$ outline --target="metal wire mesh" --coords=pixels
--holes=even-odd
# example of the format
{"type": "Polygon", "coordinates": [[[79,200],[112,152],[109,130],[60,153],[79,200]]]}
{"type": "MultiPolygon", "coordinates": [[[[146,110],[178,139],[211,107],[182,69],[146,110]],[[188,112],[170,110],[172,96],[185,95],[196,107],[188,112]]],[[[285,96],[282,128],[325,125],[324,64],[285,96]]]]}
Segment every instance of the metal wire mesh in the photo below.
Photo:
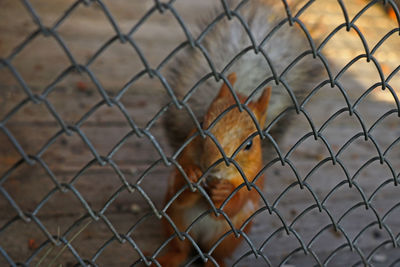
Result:
{"type": "MultiPolygon", "coordinates": [[[[24,91],[24,97],[6,108],[0,122],[0,130],[17,152],[20,160],[7,165],[0,179],[0,189],[6,212],[0,226],[0,254],[4,263],[12,266],[42,264],[54,264],[60,255],[67,252],[73,256],[72,265],[93,266],[101,265],[103,252],[118,250],[119,244],[128,246],[132,255],[126,256],[131,265],[158,264],[158,258],[168,246],[171,238],[159,236],[160,231],[154,230],[159,243],[153,248],[146,245],[146,237],[141,236],[141,226],[151,223],[151,228],[157,228],[167,209],[159,197],[163,182],[156,189],[147,187],[146,182],[155,179],[153,175],[160,168],[164,168],[156,178],[168,177],[171,170],[179,165],[176,160],[180,151],[173,153],[166,152],[165,144],[154,133],[168,109],[174,106],[190,114],[191,110],[184,100],[178,98],[163,73],[165,67],[183,48],[192,47],[201,50],[210,67],[208,77],[226,80],[227,73],[220,72],[213,67],[212,59],[202,45],[201,39],[194,36],[175,6],[175,1],[162,2],[155,0],[128,31],[123,31],[105,1],[75,1],[48,27],[29,0],[21,0],[33,20],[35,29],[7,55],[0,59],[0,70],[7,70],[18,84],[15,90],[24,91]],[[101,9],[113,30],[113,35],[83,62],[77,59],[58,30],[81,5],[101,9]],[[54,40],[68,58],[70,64],[44,88],[35,89],[24,79],[14,61],[40,36],[54,40]],[[155,15],[173,15],[186,39],[153,68],[134,36],[148,20],[155,15]],[[134,74],[128,82],[114,93],[105,89],[92,67],[111,46],[118,42],[132,49],[142,64],[141,70],[134,74]],[[89,85],[96,89],[96,95],[100,100],[94,103],[73,122],[67,121],[55,106],[50,96],[60,90],[63,80],[77,73],[87,76],[89,85]],[[28,152],[22,143],[23,129],[16,130],[9,126],[18,113],[30,105],[40,106],[53,118],[58,130],[33,152],[28,152]],[[145,76],[160,81],[169,103],[161,107],[141,126],[124,103],[128,91],[145,76]],[[104,107],[111,107],[122,115],[129,130],[105,152],[99,150],[84,128],[93,115],[104,107]],[[89,151],[85,165],[76,173],[66,175],[54,174],[44,155],[58,143],[71,138],[79,139],[80,149],[89,151]],[[50,191],[43,184],[45,194],[29,208],[21,205],[23,196],[15,197],[15,189],[5,185],[17,179],[13,176],[24,166],[39,166],[46,175],[46,183],[51,182],[50,191]],[[135,138],[152,146],[153,163],[144,165],[143,170],[130,173],[121,169],[115,156],[135,138]],[[108,210],[121,198],[129,200],[133,194],[147,204],[148,210],[136,216],[129,215],[116,218],[108,210]],[[25,228],[41,233],[43,242],[34,246],[34,240],[29,240],[31,252],[9,253],[14,233],[25,228]],[[118,180],[113,180],[114,187],[108,192],[96,192],[97,179],[87,179],[86,172],[94,168],[108,168],[118,180]],[[74,208],[82,210],[80,217],[64,222],[64,231],[54,226],[61,223],[40,214],[49,204],[49,209],[62,213],[74,208]],[[101,228],[92,231],[107,233],[103,240],[96,242],[89,251],[81,245],[86,241],[79,239],[93,223],[101,228]],[[60,195],[73,196],[62,206],[50,205],[60,195]],[[87,193],[95,190],[101,204],[94,205],[87,200],[87,193]],[[130,226],[122,232],[118,220],[125,220],[130,226]],[[80,187],[79,182],[86,179],[91,181],[89,188],[80,187]],[[57,247],[59,252],[50,257],[57,247]]],[[[343,17],[317,46],[300,17],[315,1],[308,1],[294,14],[286,1],[282,0],[287,16],[276,27],[299,25],[309,39],[310,48],[306,52],[322,63],[326,77],[300,102],[285,110],[280,116],[293,112],[307,120],[307,130],[285,151],[278,142],[273,143],[275,153],[262,170],[270,176],[289,176],[295,178],[285,184],[277,178],[276,183],[282,187],[265,191],[263,206],[249,218],[258,221],[257,238],[233,227],[231,233],[244,235],[243,248],[233,259],[232,265],[251,264],[253,258],[262,267],[288,264],[313,265],[379,265],[379,256],[389,255],[384,264],[394,266],[400,264],[398,249],[400,237],[399,212],[400,201],[398,189],[399,177],[399,128],[400,104],[396,90],[390,81],[398,76],[400,65],[387,74],[385,68],[375,56],[388,39],[399,36],[400,28],[386,29],[382,37],[372,48],[357,23],[373,6],[384,4],[392,8],[399,20],[399,10],[394,1],[369,1],[351,18],[343,0],[336,1],[343,17]],[[356,55],[336,73],[322,51],[342,29],[356,32],[363,52],[356,55]],[[380,79],[359,95],[354,96],[340,80],[350,68],[362,60],[374,65],[380,79]],[[341,95],[344,103],[318,125],[314,120],[308,105],[324,86],[329,86],[341,95]],[[367,98],[376,90],[390,91],[393,105],[373,119],[365,118],[362,111],[367,98]],[[351,118],[356,130],[340,146],[332,145],[329,136],[329,130],[340,116],[351,118]],[[297,164],[296,151],[313,140],[325,151],[310,167],[303,170],[297,164]],[[363,158],[361,166],[351,165],[351,157],[345,156],[357,142],[363,142],[373,149],[356,151],[355,155],[363,158]],[[299,191],[298,196],[308,199],[294,212],[286,202],[296,205],[299,199],[290,198],[292,191],[299,191]],[[330,243],[333,247],[324,253],[319,251],[320,242],[330,243]],[[339,208],[334,203],[350,194],[350,201],[339,208]],[[314,176],[325,176],[321,186],[317,188],[313,182],[314,176]],[[274,244],[284,243],[279,248],[279,256],[275,255],[274,244]],[[367,176],[364,170],[384,170],[367,176]],[[394,128],[387,128],[387,119],[394,121],[394,128]],[[270,219],[274,227],[261,227],[270,219]],[[284,171],[279,174],[275,166],[280,164],[284,171]],[[367,187],[364,180],[374,181],[367,187]],[[338,172],[329,172],[330,166],[338,172]]],[[[176,232],[175,236],[186,236],[193,245],[196,254],[187,262],[188,266],[198,260],[213,260],[212,251],[202,251],[188,232],[176,232]]],[[[218,16],[232,18],[241,16],[225,0],[217,3],[225,10],[218,16]]],[[[268,82],[284,83],[282,76],[275,70],[272,77],[266,77],[268,82]]],[[[259,133],[270,141],[274,140],[269,133],[274,123],[259,133]]],[[[25,187],[43,181],[24,178],[25,187]]],[[[253,39],[250,49],[258,53],[261,47],[253,39]]],[[[109,257],[107,265],[119,265],[119,260],[109,257]]],[[[215,207],[211,207],[209,212],[225,213],[215,207]]],[[[210,135],[208,131],[199,128],[198,134],[210,135]]],[[[213,25],[209,25],[199,36],[205,35],[213,25]]],[[[222,160],[235,162],[225,154],[222,160]]],[[[191,116],[195,125],[200,126],[195,116],[191,116]]],[[[255,186],[244,177],[248,186],[255,186]]],[[[60,148],[53,156],[64,151],[60,148]]],[[[196,188],[201,191],[201,186],[197,183],[196,188]]],[[[196,96],[188,94],[185,99],[196,96]]],[[[218,18],[211,23],[218,24],[218,18]]],[[[5,86],[3,92],[11,89],[5,86]]],[[[36,129],[42,127],[38,122],[36,129]]],[[[203,189],[204,198],[208,197],[203,189]]],[[[247,29],[250,38],[252,33],[247,29]]]]}

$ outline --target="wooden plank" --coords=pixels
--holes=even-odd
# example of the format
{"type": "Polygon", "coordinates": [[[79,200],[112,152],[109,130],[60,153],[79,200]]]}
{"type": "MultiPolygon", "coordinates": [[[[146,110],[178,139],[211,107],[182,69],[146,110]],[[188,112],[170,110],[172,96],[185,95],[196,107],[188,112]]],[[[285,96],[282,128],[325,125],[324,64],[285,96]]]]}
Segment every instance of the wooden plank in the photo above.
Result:
{"type": "MultiPolygon", "coordinates": [[[[78,83],[72,88],[62,87],[58,87],[47,96],[46,99],[64,121],[71,124],[76,123],[88,112],[93,109],[96,110],[90,116],[87,121],[93,124],[95,123],[126,122],[127,120],[116,104],[109,106],[105,103],[95,109],[98,104],[104,100],[98,90],[89,83],[86,84],[82,82],[84,84],[78,83]]],[[[120,101],[134,121],[139,127],[144,127],[149,120],[154,117],[161,108],[162,104],[167,103],[169,99],[166,94],[139,93],[128,90],[124,95],[120,101]]],[[[54,123],[55,119],[44,101],[36,104],[32,101],[28,101],[8,120],[7,124],[18,123],[54,123]]],[[[11,89],[4,94],[4,104],[2,106],[0,115],[2,119],[18,104],[27,99],[25,93],[18,89],[11,89]]]]}
{"type": "MultiPolygon", "coordinates": [[[[60,136],[44,152],[41,157],[52,171],[65,170],[71,169],[78,170],[95,158],[94,154],[78,134],[74,133],[71,137],[64,134],[60,136]]],[[[138,164],[148,164],[161,158],[160,154],[153,144],[146,136],[140,137],[133,135],[116,151],[112,158],[115,162],[123,167],[138,164]]],[[[129,133],[131,129],[119,127],[112,128],[108,126],[96,127],[83,128],[82,130],[96,150],[96,153],[101,156],[107,156],[118,143],[129,133]]],[[[42,129],[25,127],[26,131],[32,129],[35,134],[26,136],[20,132],[14,134],[20,145],[28,155],[36,155],[60,129],[57,127],[51,127],[42,129]]],[[[0,158],[2,159],[1,170],[3,172],[17,162],[21,157],[14,147],[5,135],[0,135],[0,137],[3,142],[0,158]]],[[[166,143],[165,137],[161,135],[162,129],[158,127],[151,132],[159,143],[166,156],[171,156],[171,153],[166,143]]]]}
{"type": "MultiPolygon", "coordinates": [[[[11,256],[24,260],[29,254],[29,250],[26,245],[29,238],[33,238],[39,243],[45,240],[43,235],[32,222],[27,225],[21,233],[20,229],[23,223],[19,222],[8,228],[2,236],[2,240],[9,240],[7,250],[11,256]],[[21,244],[25,244],[23,248],[23,254],[20,249],[21,244]]],[[[81,256],[90,258],[96,250],[113,235],[101,220],[93,223],[80,234],[73,244],[81,256]]],[[[153,217],[146,221],[138,229],[133,232],[132,236],[142,250],[150,253],[158,247],[163,240],[160,223],[153,217]]],[[[325,212],[319,213],[314,208],[310,215],[299,220],[293,228],[303,240],[306,245],[316,233],[331,222],[325,212]]],[[[270,241],[263,251],[275,265],[281,261],[286,256],[288,252],[300,246],[293,234],[287,235],[283,231],[270,241]]],[[[255,224],[249,236],[256,247],[260,246],[268,236],[283,225],[275,214],[270,215],[265,211],[255,218],[255,224]]],[[[361,206],[348,215],[340,224],[350,239],[354,238],[363,227],[376,220],[374,213],[361,206]]],[[[289,201],[278,206],[277,209],[288,224],[306,207],[314,203],[311,199],[304,200],[304,191],[297,190],[289,193],[289,201]]],[[[83,212],[71,213],[64,212],[59,214],[48,215],[39,213],[39,217],[47,228],[54,234],[61,233],[74,222],[79,219],[83,212]]],[[[311,248],[315,251],[322,260],[336,247],[346,242],[344,235],[334,232],[332,228],[326,230],[311,248]],[[325,242],[328,238],[331,242],[325,242]]],[[[111,210],[105,214],[120,233],[125,233],[138,220],[142,213],[149,211],[147,207],[137,214],[123,208],[116,211],[111,210]]],[[[357,245],[365,251],[369,251],[375,246],[389,238],[385,229],[380,229],[375,225],[363,235],[357,245]]],[[[116,251],[120,253],[127,253],[132,256],[122,259],[124,263],[133,262],[137,257],[130,246],[126,245],[121,246],[115,242],[106,249],[104,254],[99,258],[99,263],[113,263],[107,255],[116,251]]],[[[384,220],[395,234],[400,230],[400,225],[397,219],[399,210],[384,220]]],[[[389,197],[385,197],[374,203],[374,207],[388,209],[392,206],[394,201],[389,197]]],[[[350,201],[340,195],[335,201],[335,206],[345,206],[349,207],[359,201],[350,201]]],[[[302,256],[300,252],[293,260],[296,265],[300,262],[314,262],[309,256],[302,256]]],[[[256,264],[253,266],[263,266],[262,261],[249,257],[244,260],[243,264],[256,264]]],[[[57,262],[64,263],[70,261],[75,262],[69,253],[65,252],[57,262]]],[[[250,250],[245,241],[235,254],[237,257],[250,250]]],[[[347,259],[359,259],[355,252],[347,256],[347,259]]],[[[135,203],[129,196],[124,202],[135,203]]],[[[55,252],[48,256],[49,260],[55,257],[55,252]]],[[[395,255],[389,251],[385,250],[379,252],[395,255]]],[[[338,220],[340,216],[333,214],[334,219],[338,220]]],[[[36,260],[40,259],[44,255],[41,253],[36,260]]],[[[70,199],[65,203],[74,203],[70,199]]],[[[393,195],[398,194],[397,190],[393,195]]]]}

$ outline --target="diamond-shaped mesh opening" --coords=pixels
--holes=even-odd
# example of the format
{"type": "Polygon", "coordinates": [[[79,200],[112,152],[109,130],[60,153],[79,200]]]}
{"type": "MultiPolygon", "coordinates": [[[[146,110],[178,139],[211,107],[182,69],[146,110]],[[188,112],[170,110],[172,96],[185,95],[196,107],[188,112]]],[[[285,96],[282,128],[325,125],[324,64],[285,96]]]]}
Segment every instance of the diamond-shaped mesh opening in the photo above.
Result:
{"type": "Polygon", "coordinates": [[[240,0],[202,1],[135,1],[87,0],[57,3],[46,0],[34,1],[23,0],[0,2],[0,265],[55,266],[180,266],[396,266],[400,261],[398,250],[400,231],[399,173],[400,163],[399,90],[400,86],[399,45],[399,1],[338,1],[240,0]],[[266,107],[267,98],[270,86],[272,94],[266,107]]]}
{"type": "Polygon", "coordinates": [[[43,84],[49,84],[54,81],[59,74],[71,63],[65,51],[60,45],[56,38],[50,35],[46,36],[39,33],[34,36],[23,50],[15,56],[12,63],[18,72],[24,80],[30,87],[34,93],[41,93],[43,84]],[[47,64],[46,57],[54,58],[56,64],[47,64]]]}

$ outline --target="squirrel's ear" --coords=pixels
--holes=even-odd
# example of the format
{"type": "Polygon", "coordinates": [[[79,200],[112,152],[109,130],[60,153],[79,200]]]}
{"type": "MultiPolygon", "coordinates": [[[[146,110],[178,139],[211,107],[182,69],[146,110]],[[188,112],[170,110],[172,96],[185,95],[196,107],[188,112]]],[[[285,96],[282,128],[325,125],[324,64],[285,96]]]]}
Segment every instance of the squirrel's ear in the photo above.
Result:
{"type": "MultiPolygon", "coordinates": [[[[222,85],[218,95],[217,98],[227,98],[231,97],[233,98],[232,94],[229,89],[228,85],[224,82],[223,85],[222,85]]],[[[229,74],[227,78],[232,87],[233,87],[236,81],[236,73],[234,72],[230,74],[229,74]]]]}
{"type": "Polygon", "coordinates": [[[267,112],[270,99],[271,95],[271,87],[266,87],[263,91],[262,95],[259,98],[255,103],[252,103],[251,107],[256,116],[261,127],[262,128],[263,128],[267,117],[267,112]]]}

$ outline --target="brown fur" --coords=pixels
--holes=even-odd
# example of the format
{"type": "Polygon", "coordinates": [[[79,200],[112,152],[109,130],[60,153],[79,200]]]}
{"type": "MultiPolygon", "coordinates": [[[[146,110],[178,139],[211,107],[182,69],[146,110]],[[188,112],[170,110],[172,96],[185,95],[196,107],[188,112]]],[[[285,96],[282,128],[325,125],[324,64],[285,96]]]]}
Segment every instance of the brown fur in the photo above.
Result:
{"type": "MultiPolygon", "coordinates": [[[[244,183],[243,178],[233,164],[227,165],[223,161],[211,170],[209,176],[201,178],[205,181],[204,187],[215,206],[222,209],[231,220],[236,229],[240,228],[247,219],[258,209],[260,197],[255,189],[248,190],[247,187],[243,187],[222,207],[225,200],[236,188],[244,183]]],[[[211,126],[215,119],[228,108],[236,104],[226,83],[221,88],[217,97],[212,103],[204,118],[203,128],[210,131],[229,158],[235,151],[250,135],[257,132],[255,125],[249,114],[245,111],[240,112],[237,107],[232,109],[211,126]]],[[[204,139],[197,137],[184,149],[179,157],[178,161],[191,181],[195,183],[210,166],[223,157],[210,137],[204,139]]],[[[167,213],[181,232],[186,231],[188,226],[203,212],[211,208],[199,192],[192,192],[187,188],[168,208],[167,213]]],[[[203,251],[207,252],[225,233],[232,230],[224,217],[209,213],[202,221],[196,222],[189,233],[203,251]],[[207,233],[214,231],[212,235],[207,233]]],[[[234,158],[246,176],[252,182],[262,167],[262,159],[260,137],[256,136],[252,139],[253,143],[249,150],[242,149],[234,158]]],[[[182,241],[175,237],[170,244],[170,251],[158,260],[162,266],[177,267],[185,261],[191,251],[192,244],[188,240],[182,241]]],[[[217,261],[220,266],[224,266],[223,259],[229,256],[240,243],[242,238],[236,238],[232,232],[218,246],[212,253],[212,257],[217,261]]],[[[262,128],[265,118],[271,90],[266,88],[257,102],[250,102],[248,106],[262,128]]],[[[177,169],[173,175],[166,199],[168,201],[187,184],[181,173],[177,169]]],[[[168,236],[173,235],[175,231],[165,219],[165,228],[168,236]]],[[[254,182],[259,189],[263,188],[263,175],[254,182]]],[[[235,74],[231,74],[228,78],[231,85],[235,85],[235,74]]],[[[245,97],[238,95],[240,103],[244,103],[245,97]]],[[[244,228],[245,233],[250,230],[251,223],[244,228]]],[[[205,266],[213,266],[209,261],[205,266]]],[[[196,131],[192,130],[192,134],[196,131]]]]}

